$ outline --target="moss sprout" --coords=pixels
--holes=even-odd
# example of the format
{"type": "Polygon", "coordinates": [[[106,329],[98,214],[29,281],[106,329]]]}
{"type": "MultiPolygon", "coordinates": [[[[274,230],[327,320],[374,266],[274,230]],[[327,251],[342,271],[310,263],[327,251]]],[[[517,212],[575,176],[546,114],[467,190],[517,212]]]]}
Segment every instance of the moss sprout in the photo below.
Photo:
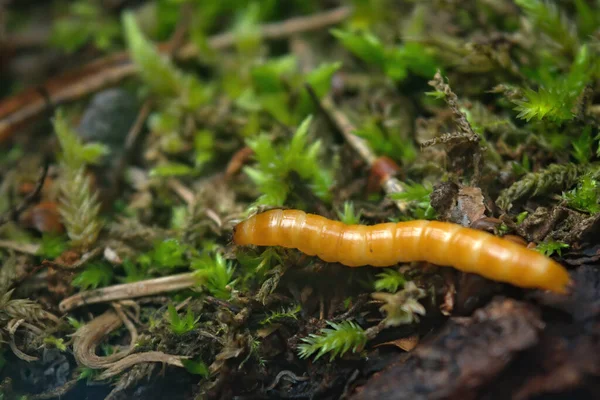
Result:
{"type": "Polygon", "coordinates": [[[359,325],[351,321],[344,321],[340,323],[336,323],[328,321],[329,328],[322,328],[319,334],[312,334],[302,340],[304,342],[298,346],[298,353],[301,358],[307,358],[315,354],[315,360],[330,352],[330,361],[339,356],[342,356],[349,351],[356,353],[362,351],[367,341],[367,334],[359,325]]]}

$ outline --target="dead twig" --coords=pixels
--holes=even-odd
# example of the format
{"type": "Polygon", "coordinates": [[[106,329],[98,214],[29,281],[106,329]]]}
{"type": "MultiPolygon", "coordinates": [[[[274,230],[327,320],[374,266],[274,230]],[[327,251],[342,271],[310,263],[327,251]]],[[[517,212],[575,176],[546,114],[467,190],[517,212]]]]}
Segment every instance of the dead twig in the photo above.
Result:
{"type": "MultiPolygon", "coordinates": [[[[130,129],[128,133],[125,141],[124,150],[125,156],[122,158],[126,159],[130,155],[134,148],[140,136],[140,134],[149,115],[152,109],[152,100],[146,100],[142,106],[133,125],[130,129]]],[[[122,166],[126,165],[122,162],[122,166]]]]}
{"type": "MultiPolygon", "coordinates": [[[[345,114],[336,107],[331,98],[327,97],[322,100],[320,100],[310,85],[306,85],[307,89],[312,99],[320,108],[330,121],[339,131],[343,136],[346,141],[359,155],[369,168],[373,167],[378,158],[366,140],[354,134],[357,129],[345,114]]],[[[405,191],[400,182],[396,177],[390,175],[381,180],[380,183],[386,194],[401,193],[405,191]]],[[[393,202],[402,213],[407,210],[407,202],[397,200],[393,202]]]]}
{"type": "Polygon", "coordinates": [[[59,305],[59,309],[63,312],[67,312],[73,309],[84,305],[150,296],[161,293],[174,291],[188,288],[197,285],[198,283],[195,273],[184,273],[175,275],[131,283],[115,285],[104,288],[79,293],[63,300],[59,305]]]}
{"type": "MultiPolygon", "coordinates": [[[[49,80],[42,86],[28,89],[0,102],[0,143],[9,139],[19,127],[40,116],[46,110],[64,103],[79,99],[104,87],[114,85],[126,78],[137,74],[137,68],[131,61],[127,52],[121,52],[94,61],[79,69],[49,80]]],[[[259,30],[260,37],[267,40],[277,39],[300,33],[318,30],[338,23],[349,17],[353,11],[351,7],[343,6],[323,13],[307,16],[294,18],[281,22],[263,25],[259,30]]],[[[229,48],[235,45],[237,38],[233,32],[226,32],[209,38],[206,45],[213,50],[221,50],[229,48]]],[[[201,51],[195,44],[189,43],[174,51],[174,57],[179,60],[187,60],[197,57],[201,51]]],[[[158,50],[167,55],[178,47],[176,36],[167,42],[158,44],[158,50]]]]}
{"type": "Polygon", "coordinates": [[[8,332],[10,336],[9,346],[15,355],[22,360],[27,362],[31,362],[39,360],[39,357],[31,356],[25,353],[18,348],[15,342],[15,333],[19,326],[23,324],[26,321],[23,319],[16,320],[14,319],[8,323],[7,328],[8,332]]]}
{"type": "Polygon", "coordinates": [[[101,247],[96,247],[90,251],[83,254],[77,261],[72,264],[67,264],[56,261],[44,260],[42,262],[42,266],[46,267],[50,267],[55,269],[70,270],[74,270],[83,267],[85,263],[103,254],[105,248],[101,247]]]}
{"type": "Polygon", "coordinates": [[[17,252],[26,254],[31,255],[37,255],[40,247],[40,245],[32,243],[23,243],[7,240],[0,240],[0,248],[2,248],[16,251],[17,252]]]}
{"type": "Polygon", "coordinates": [[[122,325],[123,321],[114,310],[110,310],[95,318],[77,330],[74,335],[73,350],[74,355],[79,365],[83,365],[89,368],[96,369],[102,368],[115,362],[121,359],[129,354],[130,350],[115,353],[108,356],[98,356],[96,353],[96,348],[100,343],[103,338],[122,325]]]}
{"type": "Polygon", "coordinates": [[[101,380],[110,378],[137,364],[155,362],[162,363],[183,368],[184,366],[182,360],[189,357],[168,354],[158,351],[149,351],[149,352],[133,354],[113,364],[97,377],[101,380]]]}
{"type": "Polygon", "coordinates": [[[48,173],[49,163],[46,161],[43,167],[42,172],[37,181],[34,190],[25,196],[19,204],[15,207],[0,217],[0,226],[12,220],[16,220],[21,213],[34,201],[41,191],[48,173]]]}
{"type": "Polygon", "coordinates": [[[159,362],[180,367],[184,367],[182,361],[185,357],[171,355],[156,351],[136,354],[130,354],[135,347],[135,343],[137,339],[137,332],[130,321],[126,318],[125,314],[121,311],[120,306],[114,306],[114,311],[110,310],[99,316],[78,329],[74,336],[73,348],[75,357],[78,363],[92,369],[107,369],[97,378],[102,380],[107,379],[138,363],[159,362]],[[127,325],[131,333],[131,343],[127,350],[103,357],[96,355],[96,349],[102,340],[112,332],[121,326],[124,322],[127,325]]]}

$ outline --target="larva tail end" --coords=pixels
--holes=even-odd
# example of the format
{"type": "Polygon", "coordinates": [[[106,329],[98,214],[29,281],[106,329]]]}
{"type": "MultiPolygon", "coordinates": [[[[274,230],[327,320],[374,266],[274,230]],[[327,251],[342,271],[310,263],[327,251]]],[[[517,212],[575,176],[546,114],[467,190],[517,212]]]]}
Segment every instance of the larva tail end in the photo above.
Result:
{"type": "Polygon", "coordinates": [[[560,286],[555,290],[554,290],[557,294],[564,295],[568,296],[572,294],[575,288],[575,284],[573,280],[569,279],[565,285],[560,286]]]}
{"type": "Polygon", "coordinates": [[[574,283],[569,274],[567,270],[562,266],[558,265],[558,267],[554,273],[555,274],[549,274],[553,277],[547,281],[547,289],[548,289],[558,294],[565,295],[571,294],[574,288],[574,283]]]}

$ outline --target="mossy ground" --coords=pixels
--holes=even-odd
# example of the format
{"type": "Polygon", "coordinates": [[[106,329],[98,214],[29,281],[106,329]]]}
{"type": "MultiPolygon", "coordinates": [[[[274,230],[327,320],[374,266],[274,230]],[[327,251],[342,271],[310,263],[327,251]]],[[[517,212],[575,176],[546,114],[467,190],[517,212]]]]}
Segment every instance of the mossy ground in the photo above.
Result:
{"type": "MultiPolygon", "coordinates": [[[[0,338],[1,398],[267,398],[339,398],[374,393],[373,373],[404,361],[417,344],[416,361],[433,348],[444,354],[442,339],[429,340],[458,328],[468,341],[505,317],[524,328],[505,331],[522,347],[513,347],[497,330],[485,338],[508,358],[504,364],[483,358],[480,375],[465,366],[462,377],[483,376],[472,389],[493,398],[495,392],[527,399],[550,392],[588,394],[600,368],[599,362],[551,347],[566,342],[574,352],[592,353],[597,321],[600,207],[599,86],[600,3],[589,0],[558,2],[536,0],[460,1],[311,1],[231,0],[221,2],[164,0],[95,2],[30,1],[1,7],[0,76],[0,212],[0,338]],[[272,207],[294,208],[355,224],[434,218],[477,227],[526,243],[568,266],[577,286],[569,297],[558,298],[541,291],[527,291],[425,263],[351,269],[285,249],[237,247],[230,241],[233,226],[251,213],[272,207]],[[550,352],[561,359],[552,366],[535,364],[533,355],[550,352]],[[551,380],[553,373],[576,377],[571,382],[551,380]]],[[[454,381],[431,381],[422,386],[451,397],[461,394],[454,381]]],[[[415,398],[407,385],[389,389],[400,398],[415,398]]],[[[447,353],[467,361],[471,354],[448,345],[447,353]]]]}

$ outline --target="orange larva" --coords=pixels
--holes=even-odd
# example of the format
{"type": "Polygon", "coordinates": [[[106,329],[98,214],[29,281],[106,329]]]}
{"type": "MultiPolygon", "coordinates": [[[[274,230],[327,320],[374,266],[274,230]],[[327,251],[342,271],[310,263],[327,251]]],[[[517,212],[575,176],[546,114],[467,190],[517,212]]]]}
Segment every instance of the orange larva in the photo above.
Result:
{"type": "Polygon", "coordinates": [[[297,210],[285,210],[277,209],[258,214],[240,223],[234,228],[233,241],[238,245],[278,246],[297,249],[308,255],[315,255],[327,262],[336,262],[353,267],[368,265],[379,267],[390,266],[401,262],[424,261],[443,266],[451,266],[461,271],[475,273],[490,279],[525,288],[538,288],[566,294],[570,279],[567,270],[556,262],[535,251],[485,232],[446,222],[420,220],[396,223],[385,223],[371,226],[349,225],[297,210]]]}

